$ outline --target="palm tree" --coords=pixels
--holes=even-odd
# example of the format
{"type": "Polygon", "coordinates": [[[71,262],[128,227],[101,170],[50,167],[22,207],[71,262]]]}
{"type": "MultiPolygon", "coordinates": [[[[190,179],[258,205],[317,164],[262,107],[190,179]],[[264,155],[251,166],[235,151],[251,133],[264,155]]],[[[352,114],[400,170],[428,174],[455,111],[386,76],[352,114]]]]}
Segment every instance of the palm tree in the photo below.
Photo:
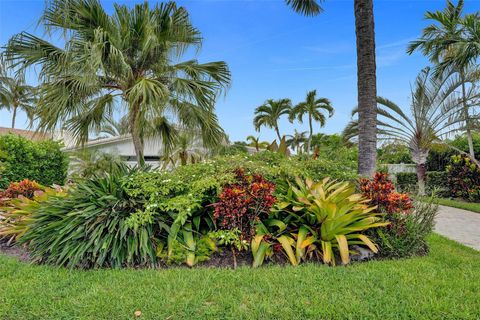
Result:
{"type": "Polygon", "coordinates": [[[0,56],[0,109],[5,109],[12,112],[12,118],[11,127],[15,128],[16,117],[19,110],[24,111],[31,123],[33,119],[35,96],[35,88],[27,84],[25,78],[25,74],[22,69],[15,73],[10,65],[0,56]]]}
{"type": "MultiPolygon", "coordinates": [[[[357,76],[358,98],[359,137],[358,142],[359,147],[358,166],[358,171],[361,176],[372,176],[376,168],[376,145],[377,141],[376,122],[376,98],[377,94],[376,81],[376,65],[375,42],[373,0],[354,0],[355,25],[357,49],[357,76]]],[[[323,0],[289,0],[285,1],[296,11],[306,15],[317,15],[323,11],[319,3],[323,2],[323,0]]]]}
{"type": "Polygon", "coordinates": [[[40,65],[42,85],[38,106],[39,130],[46,131],[53,130],[60,124],[69,129],[81,144],[87,141],[89,132],[96,131],[114,112],[116,106],[123,105],[129,120],[129,131],[132,136],[138,163],[144,164],[143,149],[144,125],[154,119],[156,124],[161,126],[164,142],[174,139],[167,135],[172,122],[201,132],[203,142],[206,146],[218,144],[224,135],[214,111],[214,104],[217,97],[230,84],[230,73],[226,64],[220,61],[201,64],[196,60],[180,61],[181,56],[190,48],[200,48],[202,41],[201,33],[191,24],[188,11],[172,2],[155,4],[152,8],[147,1],[130,9],[124,5],[115,5],[113,15],[107,14],[98,0],[53,0],[48,3],[41,20],[48,31],[60,31],[66,36],[65,45],[62,49],[30,33],[22,32],[11,39],[7,47],[7,56],[12,60],[20,62],[26,66],[40,65]]]}
{"type": "MultiPolygon", "coordinates": [[[[462,81],[461,86],[463,110],[462,111],[465,122],[465,126],[470,155],[475,158],[472,135],[472,126],[469,114],[469,107],[467,103],[467,93],[466,84],[473,79],[469,75],[469,70],[476,59],[474,54],[471,58],[466,59],[462,53],[465,49],[464,44],[470,46],[469,41],[470,35],[466,28],[463,16],[464,0],[459,0],[456,6],[448,0],[446,8],[442,11],[428,12],[424,15],[426,19],[433,21],[432,24],[423,29],[422,35],[420,39],[410,43],[407,52],[410,54],[417,50],[428,56],[433,63],[437,64],[437,73],[444,72],[446,68],[452,68],[457,71],[462,81]]],[[[480,49],[477,49],[477,57],[480,56],[480,49]]],[[[479,17],[477,17],[477,31],[479,31],[478,23],[479,17]]],[[[475,49],[474,45],[471,49],[475,49]]],[[[480,44],[480,41],[476,43],[480,44]]]]}
{"type": "Polygon", "coordinates": [[[126,116],[122,116],[117,122],[115,119],[111,118],[106,119],[105,121],[99,129],[100,129],[98,133],[99,134],[106,134],[109,136],[119,136],[129,134],[129,124],[128,117],[126,116]]]}
{"type": "Polygon", "coordinates": [[[286,140],[286,144],[290,147],[298,154],[302,153],[302,148],[307,140],[306,136],[307,132],[306,131],[300,132],[299,132],[295,129],[293,135],[287,135],[288,139],[286,140]]]}
{"type": "Polygon", "coordinates": [[[307,93],[306,100],[296,105],[292,110],[289,116],[289,119],[292,123],[294,119],[298,119],[302,124],[304,115],[308,116],[309,131],[309,135],[307,143],[307,152],[311,151],[312,138],[313,134],[313,121],[319,122],[321,127],[325,126],[326,118],[322,111],[327,111],[329,117],[333,117],[334,111],[330,101],[326,98],[316,98],[316,89],[307,93]]]}
{"type": "Polygon", "coordinates": [[[265,141],[260,141],[260,139],[259,137],[255,137],[251,135],[249,135],[246,139],[248,143],[249,142],[248,146],[253,147],[255,148],[257,152],[261,149],[266,149],[270,144],[269,142],[265,141]]]}
{"type": "Polygon", "coordinates": [[[175,142],[174,147],[165,150],[165,154],[161,157],[161,161],[163,161],[163,168],[165,168],[170,164],[174,167],[179,164],[183,166],[189,163],[196,163],[203,159],[206,155],[206,150],[202,148],[200,142],[199,135],[194,133],[190,131],[182,130],[178,136],[175,142]]]}
{"type": "MultiPolygon", "coordinates": [[[[416,164],[419,187],[419,192],[422,196],[425,192],[426,160],[432,144],[437,142],[444,143],[441,138],[447,136],[459,128],[455,126],[459,123],[454,119],[460,105],[459,100],[455,95],[455,89],[460,85],[459,81],[454,81],[447,75],[443,77],[433,77],[430,68],[425,68],[417,77],[412,93],[410,109],[411,113],[407,114],[395,103],[387,99],[379,97],[377,99],[378,104],[377,111],[380,117],[377,122],[379,132],[384,139],[393,140],[409,147],[413,160],[416,164]]],[[[346,140],[358,135],[358,120],[349,123],[343,133],[346,140]]],[[[355,108],[353,114],[358,113],[355,108]]]]}
{"type": "Polygon", "coordinates": [[[263,126],[274,129],[280,142],[281,137],[278,125],[278,121],[282,115],[286,115],[290,114],[292,108],[292,104],[290,99],[281,99],[277,100],[269,99],[264,104],[260,106],[255,109],[255,117],[253,121],[254,126],[256,131],[260,131],[260,128],[263,126]]]}

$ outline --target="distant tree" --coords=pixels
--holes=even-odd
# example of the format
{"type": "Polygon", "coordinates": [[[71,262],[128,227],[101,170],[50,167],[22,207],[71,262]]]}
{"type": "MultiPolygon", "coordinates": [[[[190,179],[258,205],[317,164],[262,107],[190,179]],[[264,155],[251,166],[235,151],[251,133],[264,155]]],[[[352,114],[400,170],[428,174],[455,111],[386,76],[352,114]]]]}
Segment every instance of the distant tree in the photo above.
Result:
{"type": "Polygon", "coordinates": [[[261,149],[266,149],[269,145],[270,143],[266,141],[260,141],[259,137],[255,137],[251,135],[249,135],[246,139],[248,143],[248,146],[253,147],[255,148],[257,152],[261,149]]]}
{"type": "Polygon", "coordinates": [[[285,136],[287,137],[286,141],[287,145],[293,149],[297,154],[301,154],[302,152],[302,148],[305,149],[304,146],[308,139],[306,137],[307,133],[306,131],[302,132],[298,132],[295,128],[293,135],[289,135],[285,136]]]}
{"type": "Polygon", "coordinates": [[[306,100],[296,105],[291,111],[288,119],[292,122],[297,118],[302,124],[303,120],[303,117],[307,115],[309,127],[309,133],[306,150],[309,152],[311,151],[312,138],[313,134],[313,121],[319,122],[321,128],[326,124],[326,118],[322,111],[327,111],[329,117],[333,116],[334,110],[332,106],[330,101],[326,98],[317,98],[316,93],[316,89],[307,93],[306,100]]]}
{"type": "Polygon", "coordinates": [[[255,117],[253,121],[254,126],[256,131],[260,131],[260,128],[263,126],[274,129],[280,142],[281,136],[279,129],[278,122],[281,116],[290,114],[292,108],[292,104],[290,99],[281,99],[277,100],[269,99],[263,104],[255,109],[255,117]]]}

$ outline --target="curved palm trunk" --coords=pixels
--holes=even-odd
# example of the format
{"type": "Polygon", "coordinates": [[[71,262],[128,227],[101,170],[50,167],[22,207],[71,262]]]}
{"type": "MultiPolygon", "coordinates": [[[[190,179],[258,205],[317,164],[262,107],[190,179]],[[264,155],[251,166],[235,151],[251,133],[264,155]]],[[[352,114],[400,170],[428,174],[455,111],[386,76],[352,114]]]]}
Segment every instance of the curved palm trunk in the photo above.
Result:
{"type": "Polygon", "coordinates": [[[471,129],[471,122],[469,118],[469,114],[468,107],[466,100],[466,95],[465,78],[463,69],[460,73],[461,80],[462,84],[461,86],[462,92],[462,98],[463,110],[465,119],[466,133],[469,150],[469,153],[472,158],[475,159],[475,154],[471,129]]]}
{"type": "Polygon", "coordinates": [[[281,141],[281,136],[279,130],[278,125],[275,126],[275,131],[277,135],[279,140],[279,145],[281,141]]]}
{"type": "Polygon", "coordinates": [[[310,131],[308,140],[307,145],[307,154],[310,154],[311,150],[311,145],[313,132],[312,117],[310,113],[309,115],[309,127],[310,131]]]}
{"type": "Polygon", "coordinates": [[[377,94],[376,85],[376,70],[375,47],[373,0],[354,0],[355,21],[357,45],[357,76],[358,98],[359,132],[359,146],[358,171],[361,176],[373,176],[376,168],[376,144],[377,140],[376,133],[376,98],[377,94]]]}
{"type": "Polygon", "coordinates": [[[129,115],[130,129],[130,133],[131,133],[135,151],[137,159],[137,164],[142,167],[145,163],[144,156],[144,146],[143,141],[141,136],[140,119],[139,115],[140,111],[140,105],[136,103],[132,108],[129,115]]]}
{"type": "Polygon", "coordinates": [[[14,105],[13,108],[12,122],[11,127],[13,130],[15,127],[16,117],[17,111],[17,107],[18,109],[17,105],[14,105]]]}

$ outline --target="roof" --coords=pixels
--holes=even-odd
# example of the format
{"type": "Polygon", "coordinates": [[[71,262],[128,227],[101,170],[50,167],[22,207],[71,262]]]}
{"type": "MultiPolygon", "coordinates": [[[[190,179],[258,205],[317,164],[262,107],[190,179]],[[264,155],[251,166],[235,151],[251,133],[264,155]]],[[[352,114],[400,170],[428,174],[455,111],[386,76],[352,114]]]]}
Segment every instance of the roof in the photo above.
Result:
{"type": "Polygon", "coordinates": [[[29,140],[35,141],[39,141],[46,140],[51,138],[51,135],[44,133],[28,130],[9,128],[4,127],[0,127],[0,136],[5,135],[12,134],[16,135],[21,136],[29,140]]]}
{"type": "Polygon", "coordinates": [[[132,138],[130,134],[126,134],[126,135],[115,136],[91,140],[82,145],[76,145],[64,148],[64,151],[80,150],[80,149],[97,146],[123,141],[127,140],[131,140],[132,138]]]}

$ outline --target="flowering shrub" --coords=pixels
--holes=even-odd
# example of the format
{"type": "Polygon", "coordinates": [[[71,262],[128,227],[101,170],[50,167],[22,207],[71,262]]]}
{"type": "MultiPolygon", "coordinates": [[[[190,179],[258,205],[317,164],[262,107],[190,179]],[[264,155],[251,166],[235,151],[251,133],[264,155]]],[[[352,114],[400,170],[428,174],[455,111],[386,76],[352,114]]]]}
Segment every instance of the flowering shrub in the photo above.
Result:
{"type": "Polygon", "coordinates": [[[371,199],[371,204],[377,205],[380,210],[390,214],[397,213],[409,213],[413,207],[411,200],[407,194],[396,192],[393,184],[389,179],[387,173],[383,173],[377,172],[371,180],[366,178],[360,179],[360,189],[364,196],[371,199]]]}
{"type": "Polygon", "coordinates": [[[452,196],[462,198],[471,201],[480,201],[480,168],[466,156],[458,155],[454,155],[451,159],[451,164],[447,166],[448,182],[450,186],[452,196]]]}
{"type": "Polygon", "coordinates": [[[271,182],[263,178],[263,176],[256,174],[251,175],[245,173],[244,169],[237,169],[235,172],[235,182],[224,186],[219,196],[219,201],[214,204],[214,217],[222,229],[231,230],[236,228],[241,231],[240,239],[249,241],[255,235],[254,225],[259,219],[266,218],[270,209],[277,199],[274,197],[275,185],[271,182]]]}
{"type": "Polygon", "coordinates": [[[20,196],[22,196],[32,200],[34,196],[37,191],[43,191],[45,188],[36,182],[26,179],[19,182],[11,182],[8,187],[8,188],[0,192],[0,204],[1,204],[11,199],[17,198],[20,196]]]}

